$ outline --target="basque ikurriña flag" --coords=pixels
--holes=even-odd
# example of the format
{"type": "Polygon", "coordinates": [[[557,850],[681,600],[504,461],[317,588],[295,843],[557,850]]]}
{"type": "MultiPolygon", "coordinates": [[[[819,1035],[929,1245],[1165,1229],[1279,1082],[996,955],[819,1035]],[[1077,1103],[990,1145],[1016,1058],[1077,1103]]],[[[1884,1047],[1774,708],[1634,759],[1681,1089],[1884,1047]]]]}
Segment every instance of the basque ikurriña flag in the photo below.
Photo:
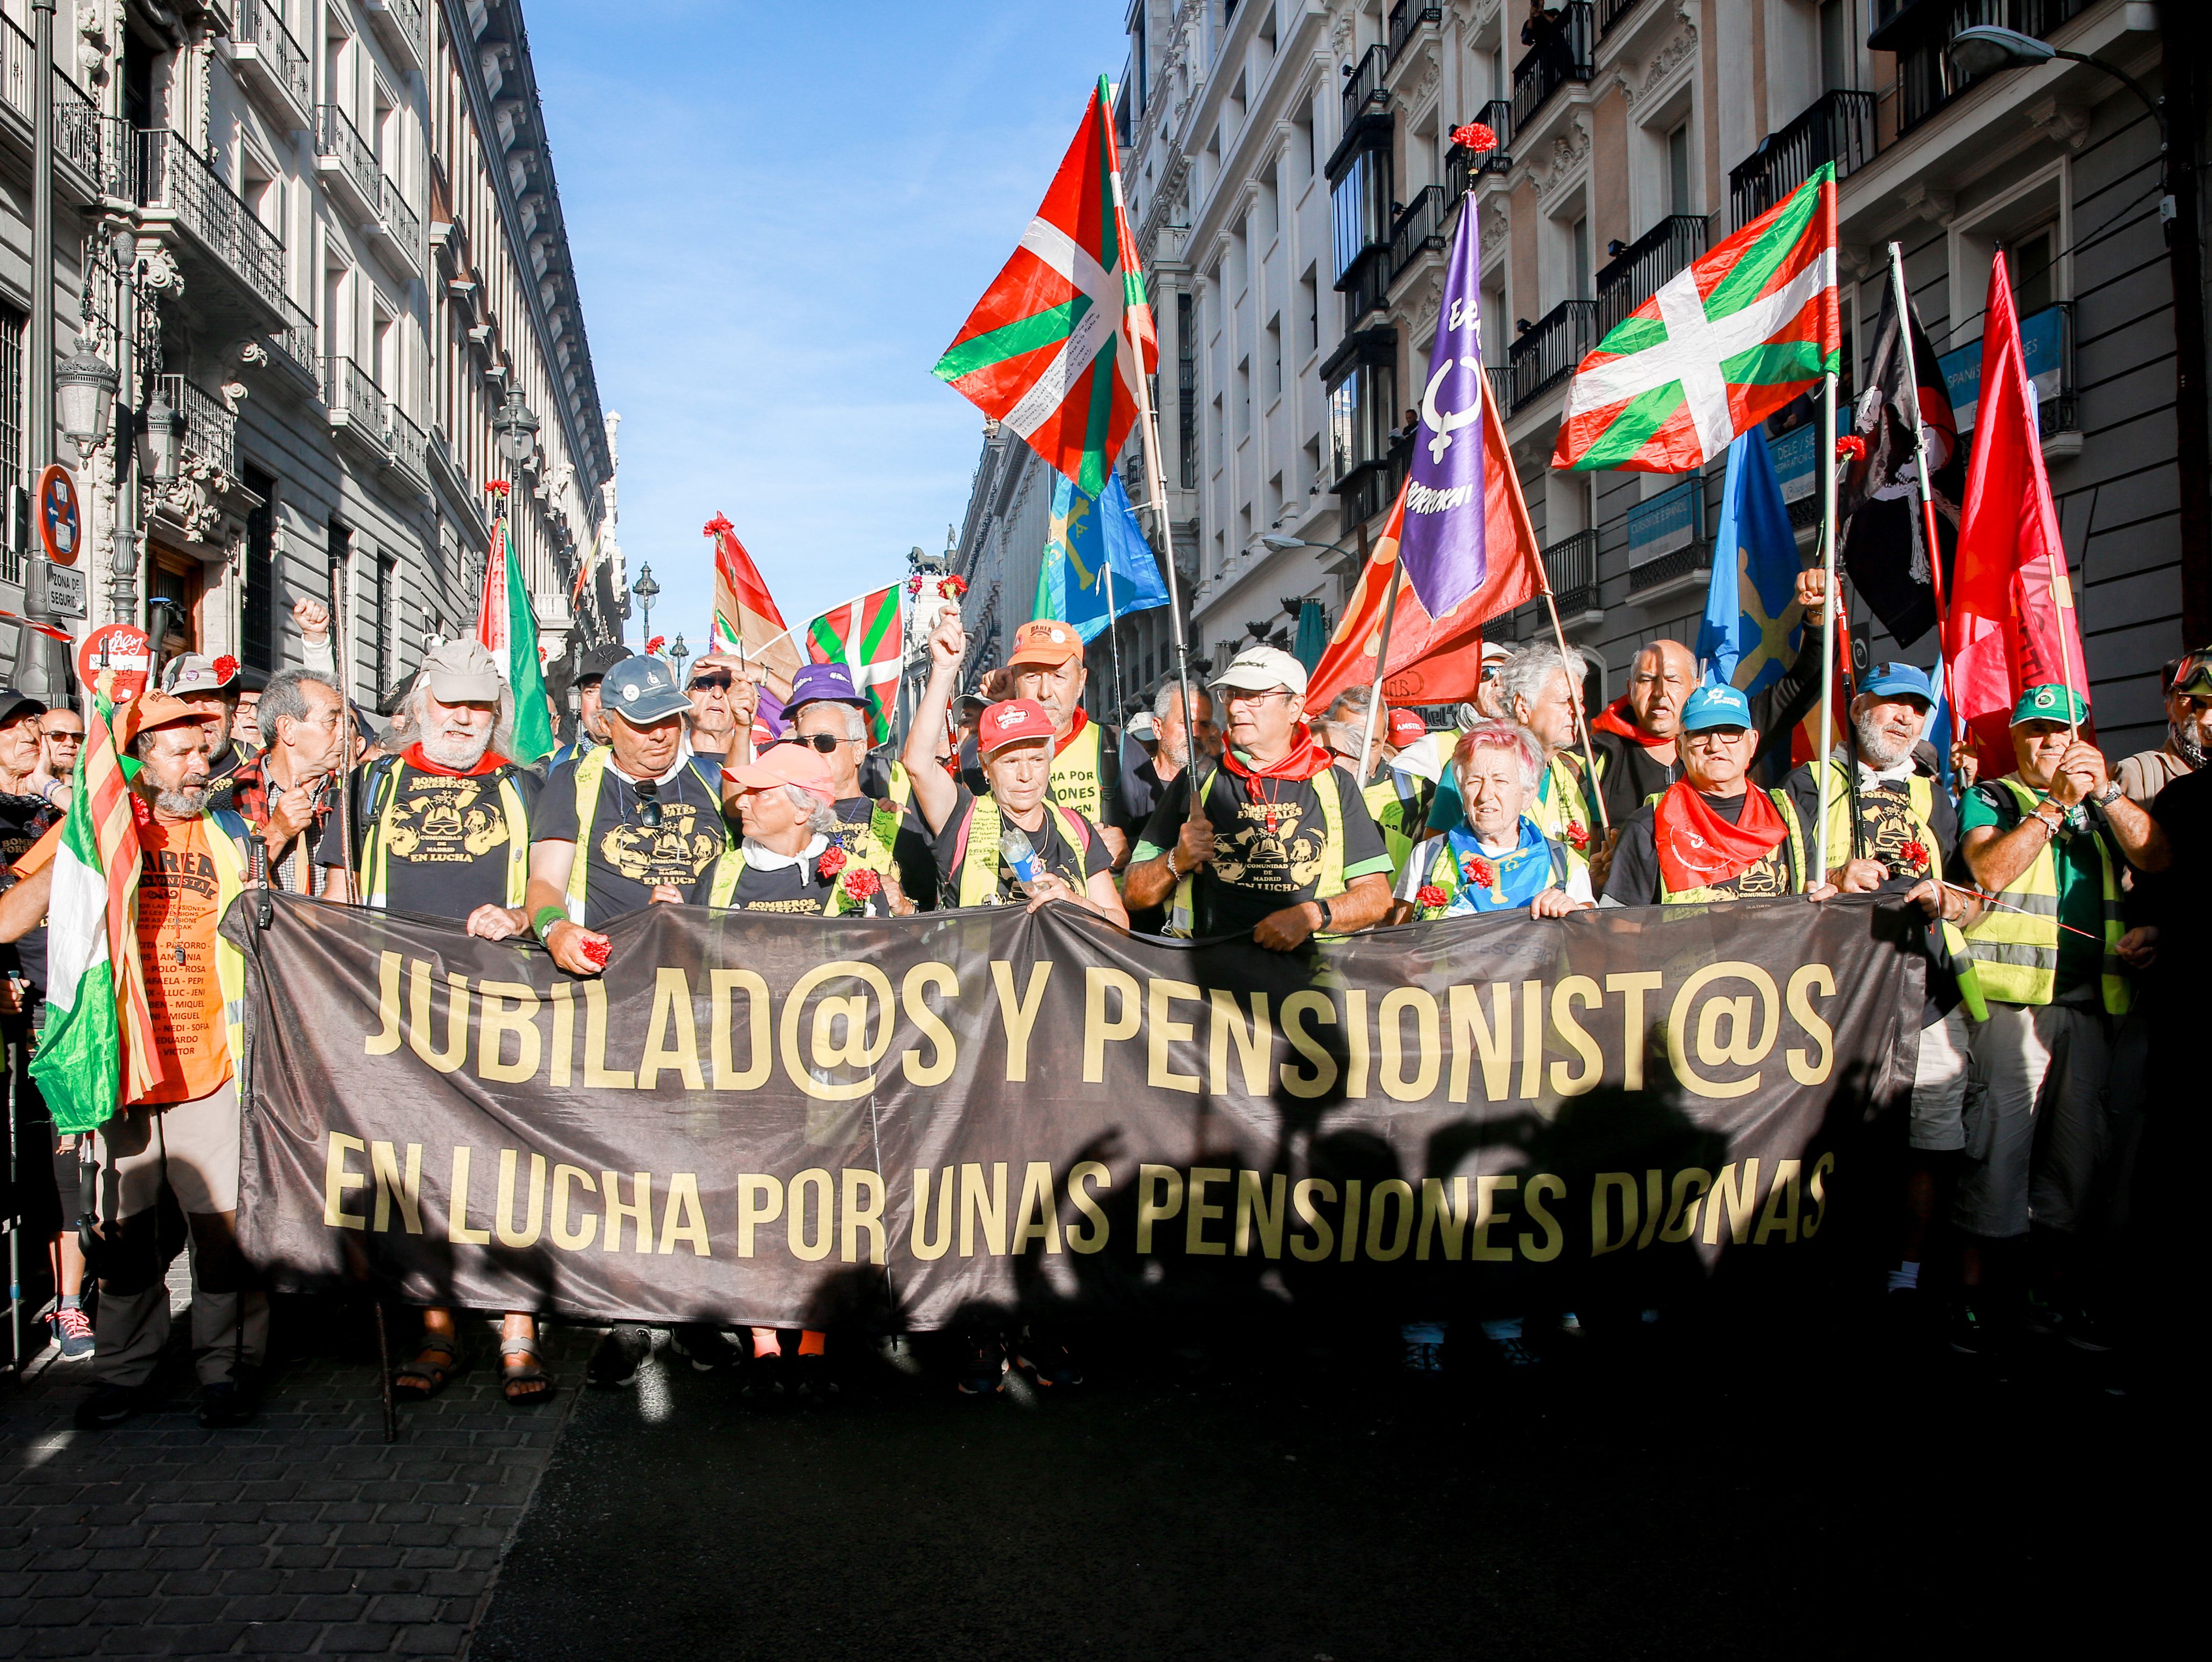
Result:
{"type": "Polygon", "coordinates": [[[1109,82],[1101,76],[1079,131],[1028,230],[933,372],[1010,429],[1085,493],[1096,498],[1136,417],[1138,378],[1156,368],[1157,338],[1121,197],[1109,82]]]}
{"type": "Polygon", "coordinates": [[[884,697],[887,689],[894,698],[905,651],[898,585],[894,584],[847,602],[811,620],[803,632],[805,648],[812,662],[846,665],[856,689],[866,701],[872,742],[880,744],[890,738],[893,713],[884,697]]]}
{"type": "Polygon", "coordinates": [[[1486,572],[1485,484],[1486,455],[1484,409],[1489,390],[1480,350],[1480,247],[1475,198],[1465,195],[1447,263],[1446,277],[1413,447],[1399,557],[1407,580],[1431,617],[1441,618],[1483,586],[1486,572]]]}
{"type": "Polygon", "coordinates": [[[1552,466],[1559,469],[1686,472],[1721,454],[1734,438],[1841,368],[1837,282],[1835,171],[1827,163],[1784,200],[1674,276],[1611,331],[1583,360],[1570,385],[1552,466]]]}

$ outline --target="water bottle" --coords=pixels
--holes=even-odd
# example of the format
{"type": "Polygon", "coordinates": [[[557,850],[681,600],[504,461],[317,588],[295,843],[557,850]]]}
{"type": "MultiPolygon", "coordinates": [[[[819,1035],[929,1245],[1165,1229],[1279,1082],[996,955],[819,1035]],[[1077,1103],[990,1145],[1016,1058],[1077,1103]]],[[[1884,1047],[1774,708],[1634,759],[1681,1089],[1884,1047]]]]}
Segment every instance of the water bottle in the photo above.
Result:
{"type": "Polygon", "coordinates": [[[1000,852],[1024,892],[1043,874],[1042,863],[1025,833],[1019,827],[1009,826],[1002,831],[999,843],[1000,852]]]}

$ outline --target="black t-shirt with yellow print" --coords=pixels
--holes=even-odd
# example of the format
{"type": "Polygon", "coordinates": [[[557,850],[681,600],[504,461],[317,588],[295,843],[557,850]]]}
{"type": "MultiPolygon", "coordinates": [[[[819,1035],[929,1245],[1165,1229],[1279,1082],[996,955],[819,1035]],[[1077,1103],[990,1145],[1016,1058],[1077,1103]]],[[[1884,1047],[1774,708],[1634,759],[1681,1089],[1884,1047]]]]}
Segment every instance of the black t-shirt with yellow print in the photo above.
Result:
{"type": "MultiPolygon", "coordinates": [[[[357,770],[350,791],[356,819],[354,850],[357,867],[368,857],[372,884],[380,848],[385,909],[463,921],[480,904],[507,904],[507,869],[515,843],[527,843],[540,783],[528,770],[505,764],[465,776],[423,769],[403,756],[357,770]],[[510,804],[501,782],[512,785],[522,805],[523,823],[510,825],[510,804]]],[[[343,864],[334,814],[318,851],[318,863],[332,867],[343,864]]]]}
{"type": "MultiPolygon", "coordinates": [[[[1198,874],[1194,891],[1194,934],[1199,938],[1247,932],[1273,912],[1316,897],[1326,861],[1326,818],[1316,785],[1310,780],[1260,778],[1251,786],[1220,765],[1209,763],[1204,807],[1215,837],[1215,858],[1198,874]]],[[[1356,784],[1339,769],[1334,777],[1343,824],[1344,882],[1368,874],[1390,875],[1392,866],[1384,842],[1356,784]]],[[[1188,769],[1170,785],[1144,831],[1132,861],[1152,859],[1175,846],[1188,813],[1191,774],[1188,769]]]]}
{"type": "Polygon", "coordinates": [[[553,770],[541,794],[533,826],[533,842],[576,842],[576,859],[586,862],[585,922],[592,928],[649,904],[656,885],[674,885],[691,898],[704,900],[703,882],[728,842],[718,787],[708,781],[708,764],[689,758],[669,779],[657,782],[659,825],[649,827],[636,787],[605,760],[590,827],[578,836],[576,771],[605,752],[593,752],[553,770]]]}

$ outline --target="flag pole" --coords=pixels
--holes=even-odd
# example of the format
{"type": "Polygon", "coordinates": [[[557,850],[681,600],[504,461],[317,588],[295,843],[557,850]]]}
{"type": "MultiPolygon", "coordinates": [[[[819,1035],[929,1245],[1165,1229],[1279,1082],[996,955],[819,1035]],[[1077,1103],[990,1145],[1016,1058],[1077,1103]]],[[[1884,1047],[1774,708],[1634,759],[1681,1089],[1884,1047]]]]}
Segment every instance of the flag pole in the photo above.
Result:
{"type": "Polygon", "coordinates": [[[1389,588],[1385,598],[1373,679],[1370,684],[1358,778],[1363,789],[1368,780],[1374,750],[1392,630],[1403,573],[1394,551],[1389,588]]]}
{"type": "MultiPolygon", "coordinates": [[[[1595,804],[1602,833],[1609,837],[1611,827],[1599,782],[1595,752],[1583,704],[1583,689],[1579,685],[1571,687],[1573,721],[1586,763],[1589,794],[1595,804]]],[[[1547,570],[1540,556],[1538,563],[1541,592],[1564,667],[1570,653],[1547,570]]]]}
{"type": "Polygon", "coordinates": [[[1822,508],[1821,564],[1823,576],[1822,673],[1820,709],[1817,817],[1814,835],[1825,862],[1826,829],[1834,770],[1826,764],[1833,728],[1833,696],[1837,633],[1841,599],[1836,581],[1835,520],[1837,502],[1835,455],[1837,443],[1838,377],[1832,370],[1826,375],[1821,409],[1821,450],[1822,508]]]}
{"type": "MultiPolygon", "coordinates": [[[[1908,407],[1915,449],[1917,481],[1938,625],[1938,654],[1944,666],[1947,696],[1949,690],[1948,599],[1941,563],[1940,544],[1918,393],[1918,382],[1912,338],[1912,316],[1903,270],[1901,245],[1893,240],[1888,245],[1893,292],[1906,381],[1911,389],[1908,407]]],[[[1948,697],[1954,745],[1962,734],[1956,697],[1948,697]]]]}
{"type": "MultiPolygon", "coordinates": [[[[1189,679],[1189,651],[1181,606],[1178,578],[1161,463],[1158,423],[1140,346],[1125,330],[1117,335],[1117,347],[1126,344],[1133,353],[1139,429],[1145,464],[1147,498],[1165,554],[1164,565],[1182,714],[1188,730],[1194,731],[1196,720],[1189,679]]],[[[1194,789],[1190,810],[1194,817],[1203,812],[1194,789]]]]}
{"type": "Polygon", "coordinates": [[[1118,635],[1118,613],[1115,594],[1111,551],[1103,548],[1102,536],[1102,551],[1105,569],[1103,573],[1109,614],[1108,628],[1114,678],[1114,703],[1111,723],[1119,732],[1119,725],[1126,720],[1125,698],[1118,635]]]}

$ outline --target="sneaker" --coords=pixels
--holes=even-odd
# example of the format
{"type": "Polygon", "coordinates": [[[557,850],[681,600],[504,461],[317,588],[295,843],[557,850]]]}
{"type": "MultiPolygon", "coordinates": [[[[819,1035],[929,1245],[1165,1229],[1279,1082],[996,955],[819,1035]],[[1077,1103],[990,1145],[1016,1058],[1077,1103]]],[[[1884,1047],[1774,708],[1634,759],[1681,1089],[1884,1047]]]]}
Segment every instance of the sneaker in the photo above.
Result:
{"type": "Polygon", "coordinates": [[[2100,1321],[2086,1307],[2069,1312],[2060,1329],[2068,1344],[2075,1348],[2092,1354],[2106,1354],[2114,1347],[2110,1334],[2100,1321]]]}
{"type": "Polygon", "coordinates": [[[676,1328],[670,1336],[670,1348],[676,1354],[688,1358],[694,1371],[711,1373],[735,1368],[744,1361],[741,1347],[724,1330],[701,1324],[687,1324],[676,1328]]]}
{"type": "Polygon", "coordinates": [[[1070,1390],[1083,1384],[1085,1376],[1066,1346],[1053,1338],[1024,1332],[1017,1353],[1015,1364],[1031,1376],[1038,1385],[1049,1389],[1070,1390]]]}
{"type": "Polygon", "coordinates": [[[2048,1302],[2039,1294],[2031,1293],[2027,1301],[2021,1321],[2025,1330],[2039,1337],[2051,1338],[2061,1336],[2065,1330],[2067,1324],[2065,1313],[2061,1308],[2048,1302]]]}
{"type": "Polygon", "coordinates": [[[1440,1375],[1444,1370],[1443,1354],[1444,1330],[1441,1323],[1406,1324],[1401,1329],[1404,1367],[1408,1373],[1423,1376],[1440,1375]]]}
{"type": "Polygon", "coordinates": [[[619,1324],[611,1329],[594,1351],[587,1364],[586,1376],[588,1384],[604,1389],[619,1389],[633,1383],[641,1364],[652,1349],[651,1334],[643,1327],[634,1324],[619,1324]]]}
{"type": "Polygon", "coordinates": [[[1990,1345],[1990,1334],[1986,1320],[1978,1308],[1972,1303],[1962,1300],[1954,1307],[1950,1322],[1948,1341],[1952,1350],[1962,1355],[1978,1356],[1986,1353],[1990,1345]]]}
{"type": "Polygon", "coordinates": [[[1537,1364],[1539,1358],[1523,1337],[1509,1337],[1492,1342],[1492,1352],[1498,1362],[1507,1367],[1516,1370],[1529,1367],[1537,1364]]]}
{"type": "Polygon", "coordinates": [[[201,1404],[197,1415],[198,1425],[210,1429],[228,1428],[241,1425],[252,1417],[253,1404],[246,1390],[236,1381],[227,1380],[210,1383],[202,1388],[201,1404]]]}
{"type": "Polygon", "coordinates": [[[822,1404],[834,1403],[839,1397],[841,1387],[830,1368],[826,1355],[820,1354],[802,1354],[789,1359],[787,1371],[790,1390],[798,1398],[822,1404]]]}
{"type": "Polygon", "coordinates": [[[793,1384],[792,1358],[779,1351],[755,1356],[745,1368],[742,1394],[749,1399],[765,1403],[780,1400],[787,1395],[793,1384]]]}
{"type": "Polygon", "coordinates": [[[73,1422],[76,1428],[90,1430],[107,1429],[120,1425],[151,1405],[151,1399],[142,1389],[105,1383],[96,1385],[76,1409],[73,1422]]]}
{"type": "Polygon", "coordinates": [[[975,1397],[995,1396],[1004,1390],[1007,1363],[1004,1347],[996,1337],[980,1337],[971,1340],[963,1359],[957,1388],[961,1394],[975,1397]]]}
{"type": "Polygon", "coordinates": [[[94,1355],[95,1346],[93,1326],[82,1308],[76,1306],[64,1306],[52,1319],[57,1343],[63,1359],[76,1360],[94,1355]]]}

